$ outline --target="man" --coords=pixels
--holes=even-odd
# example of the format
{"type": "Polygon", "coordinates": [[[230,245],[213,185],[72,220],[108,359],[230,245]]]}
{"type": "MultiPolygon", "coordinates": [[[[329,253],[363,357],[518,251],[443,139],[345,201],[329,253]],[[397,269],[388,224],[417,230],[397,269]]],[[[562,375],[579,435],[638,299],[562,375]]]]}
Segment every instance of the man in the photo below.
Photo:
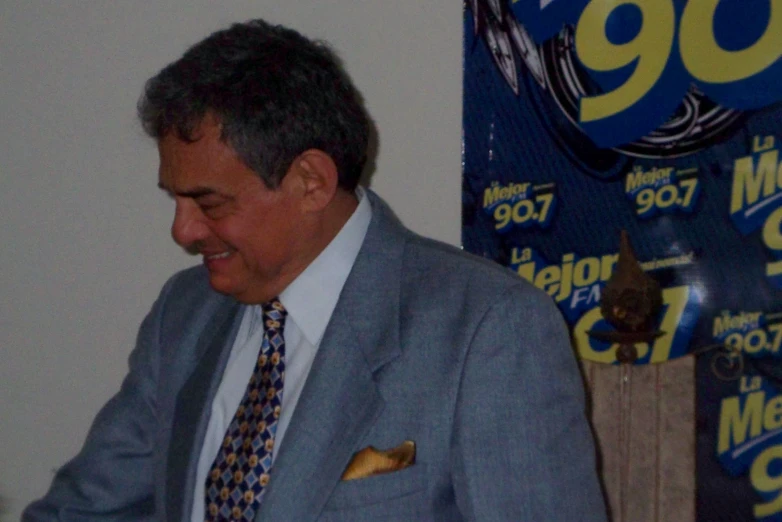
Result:
{"type": "Polygon", "coordinates": [[[141,122],[160,147],[159,186],[176,201],[172,235],[177,244],[203,256],[203,266],[183,271],[171,278],[143,323],[122,389],[100,412],[79,455],[59,471],[46,497],[27,508],[22,520],[315,521],[339,520],[460,521],[599,521],[606,517],[595,471],[593,442],[584,415],[582,385],[563,324],[551,299],[501,267],[405,230],[378,196],[357,186],[366,158],[368,120],[357,93],[329,50],[289,29],[254,20],[211,35],[149,81],[139,107],[141,122]]]}

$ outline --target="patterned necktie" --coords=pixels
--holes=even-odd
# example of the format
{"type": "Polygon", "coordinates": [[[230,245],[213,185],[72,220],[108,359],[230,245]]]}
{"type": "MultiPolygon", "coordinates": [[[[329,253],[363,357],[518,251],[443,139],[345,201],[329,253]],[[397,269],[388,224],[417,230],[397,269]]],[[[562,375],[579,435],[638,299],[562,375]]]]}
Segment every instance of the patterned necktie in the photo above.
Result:
{"type": "Polygon", "coordinates": [[[284,348],[283,331],[286,311],[277,298],[261,306],[265,331],[259,356],[252,376],[234,417],[227,430],[225,438],[206,479],[206,503],[205,518],[207,522],[240,521],[253,521],[269,480],[277,424],[281,409],[284,372],[284,348]]]}

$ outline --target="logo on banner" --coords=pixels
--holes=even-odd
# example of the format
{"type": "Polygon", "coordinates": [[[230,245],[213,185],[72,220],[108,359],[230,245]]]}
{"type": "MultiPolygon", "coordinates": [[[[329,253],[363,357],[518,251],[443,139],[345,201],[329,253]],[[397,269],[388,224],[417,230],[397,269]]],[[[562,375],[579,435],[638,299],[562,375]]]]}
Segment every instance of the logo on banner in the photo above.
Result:
{"type": "Polygon", "coordinates": [[[651,218],[656,216],[678,212],[691,213],[701,190],[697,174],[697,168],[677,170],[672,167],[653,168],[645,171],[642,166],[636,166],[625,178],[625,192],[629,200],[635,204],[636,213],[639,218],[651,218]]]}
{"type": "Polygon", "coordinates": [[[728,347],[735,353],[742,353],[752,357],[782,357],[780,350],[782,346],[782,313],[776,314],[765,314],[761,312],[752,312],[742,311],[734,313],[723,309],[720,315],[714,318],[713,325],[713,335],[715,343],[722,344],[728,347]]]}
{"type": "Polygon", "coordinates": [[[760,230],[762,241],[774,259],[766,263],[766,275],[774,286],[782,289],[782,162],[778,143],[774,136],[754,136],[751,154],[735,160],[730,205],[730,215],[733,222],[741,233],[746,236],[760,230]]]}
{"type": "Polygon", "coordinates": [[[759,376],[742,376],[739,385],[739,394],[722,400],[720,406],[717,446],[717,454],[720,464],[732,475],[737,476],[746,474],[753,488],[762,500],[753,504],[753,513],[756,520],[765,522],[782,521],[782,394],[765,379],[759,376]]]}
{"type": "MultiPolygon", "coordinates": [[[[513,248],[510,266],[522,277],[549,294],[557,303],[572,331],[575,345],[580,357],[586,360],[610,364],[617,362],[617,345],[594,338],[588,332],[599,331],[608,331],[612,329],[601,313],[600,302],[602,291],[613,273],[619,254],[615,253],[598,256],[580,257],[574,252],[564,254],[559,263],[550,263],[534,249],[528,248],[513,248]]],[[[659,363],[687,354],[689,342],[700,313],[700,294],[696,288],[686,285],[662,288],[663,305],[658,323],[662,335],[650,342],[635,343],[637,355],[636,364],[659,363]]],[[[648,261],[640,264],[644,271],[649,272],[660,269],[693,264],[693,253],[683,255],[648,261]]]]}
{"type": "MultiPolygon", "coordinates": [[[[545,3],[511,0],[511,9],[528,38],[539,44],[536,57],[523,59],[534,75],[550,77],[547,85],[553,88],[559,84],[558,77],[567,77],[563,92],[556,96],[564,110],[568,100],[574,100],[573,121],[601,148],[617,147],[638,139],[639,154],[654,148],[652,143],[666,140],[672,125],[683,117],[683,111],[696,120],[706,112],[721,113],[717,120],[700,122],[699,128],[690,128],[689,133],[709,130],[702,137],[707,140],[730,126],[731,109],[750,110],[766,107],[782,98],[782,5],[775,0],[751,2],[744,0],[567,0],[556,0],[545,3]],[[558,39],[558,51],[545,44],[558,39]],[[706,100],[714,101],[718,106],[707,107],[706,100]],[[557,64],[568,64],[561,70],[557,64]]],[[[678,141],[687,141],[688,133],[675,124],[678,141]]]]}
{"type": "Polygon", "coordinates": [[[542,229],[549,228],[556,206],[555,183],[534,185],[529,182],[510,183],[503,185],[495,181],[483,191],[483,210],[493,217],[496,231],[500,233],[506,232],[514,227],[523,228],[537,227],[542,229]]]}

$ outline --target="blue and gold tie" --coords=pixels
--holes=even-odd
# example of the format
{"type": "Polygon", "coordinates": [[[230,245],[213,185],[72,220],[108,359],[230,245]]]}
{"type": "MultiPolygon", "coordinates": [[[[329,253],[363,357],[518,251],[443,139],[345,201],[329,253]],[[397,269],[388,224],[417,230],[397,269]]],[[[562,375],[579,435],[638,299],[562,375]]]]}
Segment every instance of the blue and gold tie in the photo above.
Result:
{"type": "Polygon", "coordinates": [[[276,430],[281,408],[285,362],[283,333],[286,311],[277,298],[262,305],[262,311],[265,331],[261,348],[253,374],[235,415],[227,430],[223,443],[207,476],[205,484],[206,494],[206,522],[241,521],[253,521],[269,481],[276,430]]]}

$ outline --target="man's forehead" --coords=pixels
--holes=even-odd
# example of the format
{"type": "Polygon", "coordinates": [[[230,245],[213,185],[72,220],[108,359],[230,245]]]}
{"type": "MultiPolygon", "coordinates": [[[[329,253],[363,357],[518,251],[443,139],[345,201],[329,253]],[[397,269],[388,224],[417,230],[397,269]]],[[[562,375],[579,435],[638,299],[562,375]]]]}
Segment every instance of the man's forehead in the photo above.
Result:
{"type": "Polygon", "coordinates": [[[198,196],[212,193],[227,194],[245,184],[260,182],[257,174],[247,167],[232,148],[221,139],[219,125],[203,123],[194,141],[188,141],[181,138],[175,133],[168,133],[158,141],[158,146],[160,159],[158,173],[158,187],[170,193],[198,196]]]}
{"type": "Polygon", "coordinates": [[[206,169],[213,168],[233,155],[233,151],[219,139],[219,133],[211,129],[204,129],[204,132],[195,135],[193,140],[182,139],[176,132],[169,132],[158,141],[159,161],[160,159],[159,174],[161,178],[175,174],[178,170],[194,170],[195,168],[206,169]]]}

